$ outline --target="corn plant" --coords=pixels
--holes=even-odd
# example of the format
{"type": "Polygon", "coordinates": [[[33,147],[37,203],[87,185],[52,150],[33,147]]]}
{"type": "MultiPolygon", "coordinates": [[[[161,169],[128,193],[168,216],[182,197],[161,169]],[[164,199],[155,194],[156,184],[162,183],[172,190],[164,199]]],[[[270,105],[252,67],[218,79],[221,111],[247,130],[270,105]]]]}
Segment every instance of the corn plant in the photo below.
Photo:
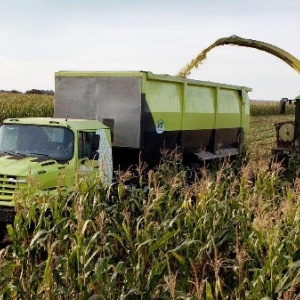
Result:
{"type": "Polygon", "coordinates": [[[249,156],[237,169],[227,161],[214,170],[200,168],[190,178],[188,169],[182,165],[180,156],[175,152],[164,152],[161,164],[150,171],[141,165],[119,176],[111,187],[104,187],[98,177],[79,178],[70,192],[58,187],[54,194],[37,194],[38,186],[33,177],[28,190],[16,196],[16,216],[14,224],[8,227],[10,245],[0,251],[0,294],[3,299],[197,299],[205,300],[220,299],[299,299],[300,289],[299,261],[300,257],[299,218],[300,214],[299,205],[300,182],[297,176],[290,181],[283,180],[280,169],[270,170],[264,156],[258,155],[268,140],[259,134],[264,127],[271,137],[271,124],[264,126],[264,121],[271,122],[272,116],[262,118],[254,117],[250,120],[260,128],[251,130],[252,137],[247,136],[249,156]],[[134,175],[134,184],[128,185],[134,175]]]}

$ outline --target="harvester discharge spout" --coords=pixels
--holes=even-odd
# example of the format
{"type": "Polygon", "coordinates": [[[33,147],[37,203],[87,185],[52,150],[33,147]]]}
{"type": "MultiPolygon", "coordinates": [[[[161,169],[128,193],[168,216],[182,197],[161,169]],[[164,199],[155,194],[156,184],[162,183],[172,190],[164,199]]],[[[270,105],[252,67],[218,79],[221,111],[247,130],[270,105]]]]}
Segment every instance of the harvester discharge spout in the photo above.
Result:
{"type": "Polygon", "coordinates": [[[289,65],[300,74],[300,61],[289,53],[278,47],[271,44],[251,39],[243,38],[235,35],[231,35],[233,36],[221,38],[217,40],[212,44],[201,52],[198,56],[185,66],[176,76],[182,77],[186,77],[190,74],[192,69],[197,66],[206,58],[206,54],[215,47],[225,45],[235,45],[253,48],[269,53],[279,58],[289,65]]]}

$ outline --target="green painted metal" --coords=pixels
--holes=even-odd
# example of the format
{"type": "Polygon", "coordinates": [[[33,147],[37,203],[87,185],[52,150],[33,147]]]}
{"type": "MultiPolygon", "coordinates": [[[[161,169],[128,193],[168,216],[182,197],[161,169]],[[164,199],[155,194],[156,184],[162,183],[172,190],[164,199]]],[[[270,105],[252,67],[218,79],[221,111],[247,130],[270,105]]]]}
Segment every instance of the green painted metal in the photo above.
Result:
{"type": "Polygon", "coordinates": [[[90,130],[102,128],[104,129],[108,129],[109,128],[97,120],[79,119],[58,118],[42,117],[29,117],[27,118],[9,118],[3,121],[3,124],[9,124],[7,123],[18,124],[22,124],[27,125],[25,124],[38,125],[44,125],[56,127],[59,126],[64,127],[68,127],[74,131],[79,130],[90,130]]]}
{"type": "Polygon", "coordinates": [[[161,75],[154,75],[150,73],[144,80],[146,99],[153,117],[155,123],[159,120],[164,120],[165,128],[166,131],[179,130],[192,130],[207,129],[230,128],[240,127],[247,131],[249,127],[249,104],[248,93],[252,89],[245,87],[221,84],[181,78],[161,75]]]}

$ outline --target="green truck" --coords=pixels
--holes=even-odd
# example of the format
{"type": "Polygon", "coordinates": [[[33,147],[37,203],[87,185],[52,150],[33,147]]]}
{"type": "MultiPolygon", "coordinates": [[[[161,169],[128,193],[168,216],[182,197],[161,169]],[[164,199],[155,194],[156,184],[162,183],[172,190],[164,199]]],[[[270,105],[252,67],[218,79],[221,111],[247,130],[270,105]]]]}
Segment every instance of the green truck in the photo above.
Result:
{"type": "Polygon", "coordinates": [[[125,169],[141,160],[151,167],[159,163],[162,149],[178,149],[182,154],[184,164],[195,166],[204,161],[227,156],[237,156],[244,139],[244,135],[249,126],[249,107],[248,92],[252,90],[246,87],[215,83],[164,75],[157,75],[150,72],[75,72],[61,71],[55,73],[55,97],[53,118],[13,118],[4,120],[0,130],[0,230],[14,220],[14,195],[20,190],[27,188],[29,179],[33,177],[39,184],[39,188],[42,192],[55,191],[58,185],[68,188],[73,187],[75,180],[75,174],[88,174],[88,172],[99,172],[102,181],[106,184],[112,183],[114,169],[125,169]]]}

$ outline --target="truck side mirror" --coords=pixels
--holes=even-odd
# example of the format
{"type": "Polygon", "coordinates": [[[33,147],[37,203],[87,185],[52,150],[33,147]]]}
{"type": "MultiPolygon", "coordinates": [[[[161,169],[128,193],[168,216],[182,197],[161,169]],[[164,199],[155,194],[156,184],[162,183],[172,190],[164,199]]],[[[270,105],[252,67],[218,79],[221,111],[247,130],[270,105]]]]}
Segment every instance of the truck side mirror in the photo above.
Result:
{"type": "Polygon", "coordinates": [[[91,154],[92,158],[98,160],[99,156],[99,153],[96,151],[99,149],[100,135],[98,134],[94,134],[92,135],[91,148],[92,152],[91,154]]]}

